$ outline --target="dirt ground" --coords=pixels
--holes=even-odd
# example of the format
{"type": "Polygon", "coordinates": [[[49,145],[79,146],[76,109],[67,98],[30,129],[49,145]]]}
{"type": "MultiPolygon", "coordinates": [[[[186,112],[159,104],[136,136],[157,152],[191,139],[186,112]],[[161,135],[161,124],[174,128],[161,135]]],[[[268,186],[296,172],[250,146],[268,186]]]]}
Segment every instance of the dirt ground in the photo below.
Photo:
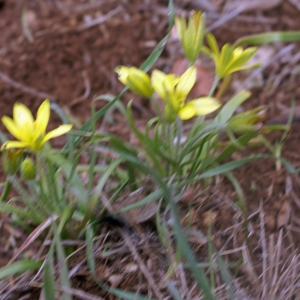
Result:
{"type": "MultiPolygon", "coordinates": [[[[90,103],[96,95],[108,94],[117,95],[122,88],[113,69],[118,65],[139,66],[148,56],[167,31],[167,1],[149,0],[94,1],[82,0],[46,1],[28,0],[0,0],[0,104],[1,116],[10,115],[15,101],[22,102],[35,111],[45,97],[62,107],[67,115],[79,126],[90,117],[90,103]]],[[[248,268],[239,271],[236,289],[241,291],[238,299],[258,299],[255,290],[257,283],[262,290],[263,299],[271,299],[277,290],[278,299],[300,299],[299,273],[300,221],[300,179],[298,174],[291,174],[283,165],[270,158],[248,164],[232,172],[242,186],[247,208],[249,236],[252,253],[246,253],[243,241],[235,231],[243,230],[242,218],[234,204],[239,197],[227,178],[219,178],[214,185],[200,193],[192,188],[193,207],[191,211],[182,203],[183,226],[186,215],[193,216],[193,227],[205,229],[206,216],[209,212],[214,214],[213,239],[216,246],[228,261],[237,259],[241,255],[249,261],[248,268]],[[293,286],[293,291],[287,291],[289,286],[293,286]],[[268,252],[268,258],[263,257],[268,252]]],[[[300,43],[276,43],[261,47],[260,58],[267,66],[254,71],[257,76],[247,80],[244,74],[235,74],[231,88],[231,93],[243,87],[251,89],[252,97],[243,108],[253,108],[259,105],[267,105],[267,122],[286,123],[292,99],[297,107],[291,131],[283,145],[282,156],[296,168],[300,168],[300,122],[299,86],[300,72],[300,43]]],[[[295,1],[254,1],[252,6],[246,1],[175,1],[177,13],[181,13],[200,8],[206,9],[207,23],[221,45],[227,42],[233,42],[244,35],[277,30],[300,30],[300,5],[295,1]]],[[[124,237],[127,233],[108,225],[103,227],[99,237],[99,245],[109,236],[110,242],[123,249],[113,262],[99,254],[97,270],[100,279],[118,288],[143,293],[158,298],[144,273],[137,269],[136,259],[141,255],[161,293],[167,293],[163,274],[165,254],[163,249],[158,249],[159,243],[157,236],[152,234],[153,229],[149,223],[142,230],[142,239],[136,255],[131,256],[132,250],[124,237]]],[[[73,269],[72,282],[74,289],[107,299],[116,299],[100,289],[91,279],[87,269],[83,252],[71,262],[71,267],[82,265],[77,271],[73,269]]],[[[4,266],[24,238],[19,230],[9,226],[9,217],[3,214],[0,220],[0,266],[4,266]]],[[[156,67],[167,71],[176,67],[183,57],[177,40],[169,42],[156,67]]],[[[25,284],[14,291],[12,282],[11,292],[2,288],[0,299],[39,299],[40,288],[33,284],[25,284]]],[[[139,98],[134,107],[136,116],[141,124],[153,114],[152,108],[139,98]]],[[[130,137],[124,118],[116,114],[113,124],[108,124],[105,128],[117,134],[130,137]]],[[[195,252],[200,260],[205,253],[199,241],[191,240],[195,252]]],[[[266,147],[255,146],[246,152],[270,153],[266,147]]],[[[280,133],[269,135],[269,140],[275,143],[280,140],[280,133]]],[[[60,122],[58,117],[53,117],[50,126],[55,126],[60,122]]],[[[214,69],[212,65],[206,65],[207,74],[214,69]]],[[[131,98],[128,94],[121,100],[125,102],[131,98]]],[[[97,102],[97,108],[103,106],[105,102],[97,102]]],[[[191,299],[197,299],[196,292],[191,294],[191,299]]],[[[226,298],[221,291],[218,300],[226,298]]],[[[246,154],[239,151],[237,158],[246,154]]],[[[86,299],[81,295],[77,294],[78,299],[86,299]]],[[[62,142],[58,138],[56,146],[62,142]]]]}

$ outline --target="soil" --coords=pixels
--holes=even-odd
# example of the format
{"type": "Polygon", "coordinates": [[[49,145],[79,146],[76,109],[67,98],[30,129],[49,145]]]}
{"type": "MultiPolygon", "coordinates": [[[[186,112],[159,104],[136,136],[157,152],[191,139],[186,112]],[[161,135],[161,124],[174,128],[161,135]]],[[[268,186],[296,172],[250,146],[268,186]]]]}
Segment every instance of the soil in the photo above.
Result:
{"type": "MultiPolygon", "coordinates": [[[[168,21],[166,1],[150,0],[93,1],[83,0],[46,1],[26,0],[0,0],[0,105],[1,115],[11,115],[14,102],[22,102],[34,112],[46,97],[61,107],[67,116],[80,127],[90,116],[91,103],[95,96],[106,94],[118,95],[123,87],[118,81],[114,70],[117,65],[140,66],[167,32],[168,21]],[[97,25],[92,25],[92,20],[101,20],[97,25]]],[[[264,276],[271,278],[272,268],[265,270],[263,253],[269,253],[269,261],[277,255],[283,256],[279,266],[277,289],[282,292],[277,299],[299,299],[300,289],[295,283],[299,279],[296,275],[288,281],[282,280],[289,265],[299,265],[300,243],[300,179],[298,173],[289,172],[283,163],[271,157],[269,150],[263,146],[255,146],[245,151],[239,151],[234,159],[254,153],[266,153],[270,157],[244,165],[233,172],[242,189],[248,218],[247,241],[253,251],[247,257],[253,269],[242,269],[237,272],[238,284],[235,288],[240,291],[240,300],[247,294],[256,299],[265,292],[265,299],[271,299],[273,286],[264,276]],[[255,293],[255,287],[258,282],[269,290],[255,293]],[[284,294],[288,284],[294,285],[293,292],[284,294]]],[[[108,222],[98,234],[97,277],[114,287],[147,295],[154,298],[168,295],[166,272],[166,254],[153,230],[151,222],[128,229],[113,226],[108,222]],[[117,255],[105,256],[101,251],[104,241],[110,245],[117,255]],[[151,279],[140,268],[141,262],[150,271],[151,279]]],[[[228,179],[223,177],[215,180],[213,185],[199,193],[199,187],[191,187],[189,196],[181,202],[182,226],[191,226],[195,230],[207,231],[210,215],[213,216],[213,242],[228,261],[237,261],[242,254],[245,259],[247,253],[243,250],[230,253],[229,249],[244,249],[243,209],[238,201],[239,196],[228,179]]],[[[245,82],[247,76],[241,73],[234,75],[231,94],[242,87],[250,88],[252,95],[242,109],[254,108],[259,105],[267,105],[266,123],[286,123],[292,101],[299,105],[300,90],[298,86],[300,67],[300,44],[273,43],[264,48],[262,54],[271,53],[265,60],[272,60],[267,67],[256,74],[258,79],[245,82]]],[[[270,1],[275,3],[266,9],[259,5],[240,14],[212,31],[221,45],[228,42],[232,43],[244,35],[277,30],[296,30],[300,29],[299,9],[293,1],[270,1]]],[[[84,249],[69,261],[72,274],[72,287],[76,290],[107,299],[117,299],[98,286],[89,274],[84,249]]],[[[12,228],[8,214],[0,214],[0,266],[5,266],[26,236],[20,228],[12,228]]],[[[281,155],[296,169],[300,167],[300,156],[299,152],[300,134],[299,128],[300,110],[296,108],[294,121],[290,133],[284,141],[281,155]]],[[[169,42],[155,67],[168,71],[183,59],[178,41],[174,40],[169,42]]],[[[11,291],[3,290],[0,299],[40,299],[40,287],[34,283],[22,285],[15,289],[12,281],[11,291]]],[[[134,142],[123,116],[116,113],[113,117],[113,123],[101,127],[134,142]]],[[[144,100],[135,97],[134,112],[140,127],[155,112],[144,100]]],[[[237,2],[216,0],[210,2],[216,11],[207,11],[208,28],[222,18],[221,10],[237,2]]],[[[199,260],[205,260],[206,246],[198,238],[191,238],[190,242],[199,260]]],[[[178,1],[175,8],[182,13],[197,9],[200,1],[178,1]]],[[[268,134],[269,141],[280,144],[281,133],[268,134]]],[[[62,122],[54,112],[49,127],[55,127],[62,122]]],[[[204,74],[211,74],[213,67],[209,63],[203,68],[204,74]]],[[[74,299],[89,299],[87,295],[74,293],[74,299]]],[[[187,273],[187,290],[192,287],[192,277],[187,273]]],[[[125,103],[133,97],[129,93],[121,99],[125,103]]],[[[64,141],[56,138],[53,146],[60,146],[64,141]]],[[[96,103],[98,109],[106,104],[103,100],[96,103]]],[[[190,293],[191,299],[197,299],[197,291],[190,293]]],[[[218,299],[227,299],[220,289],[218,299]]],[[[174,274],[177,280],[181,274],[174,274]]]]}

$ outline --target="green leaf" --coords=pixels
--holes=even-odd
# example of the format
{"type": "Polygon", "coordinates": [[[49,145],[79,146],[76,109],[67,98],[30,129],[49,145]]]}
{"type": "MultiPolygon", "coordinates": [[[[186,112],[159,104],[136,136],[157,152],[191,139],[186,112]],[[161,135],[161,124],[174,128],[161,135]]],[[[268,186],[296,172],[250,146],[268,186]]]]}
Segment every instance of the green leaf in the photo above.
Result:
{"type": "MultiPolygon", "coordinates": [[[[61,239],[60,234],[56,225],[54,221],[53,225],[54,231],[54,241],[55,239],[57,257],[59,262],[60,268],[59,267],[60,275],[61,285],[69,288],[71,287],[70,281],[68,275],[69,275],[67,263],[65,254],[61,239]]],[[[72,296],[67,293],[63,293],[62,295],[62,299],[65,300],[72,300],[72,296]]]]}
{"type": "Polygon", "coordinates": [[[153,192],[143,199],[133,204],[127,206],[118,211],[114,212],[117,214],[118,213],[123,213],[146,205],[156,201],[160,199],[164,194],[162,189],[159,189],[153,192]]]}
{"type": "Polygon", "coordinates": [[[278,32],[273,32],[257,34],[245,36],[237,40],[234,44],[234,48],[239,46],[243,44],[255,45],[259,45],[272,43],[279,42],[293,42],[300,41],[300,31],[276,31],[278,32]]]}
{"type": "Polygon", "coordinates": [[[173,283],[169,282],[167,283],[167,287],[169,291],[172,295],[174,300],[183,300],[183,298],[182,298],[180,293],[173,283]]]}
{"type": "Polygon", "coordinates": [[[5,266],[0,269],[0,280],[1,280],[9,276],[15,275],[15,274],[19,273],[23,273],[30,270],[35,270],[39,269],[42,265],[43,262],[41,261],[33,261],[28,259],[24,259],[13,263],[9,265],[5,266]]]}
{"type": "Polygon", "coordinates": [[[60,154],[54,153],[50,152],[52,153],[47,153],[47,159],[52,163],[57,166],[59,166],[62,170],[68,182],[68,187],[75,197],[76,197],[77,203],[79,207],[81,212],[85,212],[86,210],[87,199],[88,199],[86,190],[84,186],[83,185],[81,180],[77,174],[73,172],[73,167],[72,162],[71,162],[62,155],[60,154]],[[71,177],[69,176],[72,175],[71,177]]]}
{"type": "Polygon", "coordinates": [[[237,161],[230,162],[214,168],[206,172],[195,178],[196,180],[207,178],[218,175],[226,173],[243,165],[252,161],[263,158],[266,158],[266,155],[260,154],[262,155],[256,155],[244,158],[237,161]]]}
{"type": "Polygon", "coordinates": [[[59,234],[61,234],[62,231],[70,219],[71,219],[74,212],[74,207],[70,205],[69,205],[65,207],[60,217],[60,221],[58,229],[59,234]]]}
{"type": "Polygon", "coordinates": [[[215,116],[215,121],[217,121],[221,123],[225,123],[226,122],[231,118],[233,114],[236,110],[243,102],[249,98],[251,94],[249,91],[243,90],[242,90],[228,101],[219,111],[216,117],[215,116]]]}
{"type": "Polygon", "coordinates": [[[232,144],[231,144],[226,148],[223,151],[217,158],[216,156],[215,162],[219,163],[230,156],[236,151],[240,148],[240,146],[244,145],[253,138],[257,136],[259,134],[256,132],[250,132],[246,133],[237,139],[236,138],[236,143],[232,144]]]}
{"type": "Polygon", "coordinates": [[[55,291],[54,286],[55,286],[54,282],[54,278],[53,269],[51,266],[49,261],[47,261],[44,266],[43,275],[43,289],[44,295],[46,300],[55,300],[55,291]]]}

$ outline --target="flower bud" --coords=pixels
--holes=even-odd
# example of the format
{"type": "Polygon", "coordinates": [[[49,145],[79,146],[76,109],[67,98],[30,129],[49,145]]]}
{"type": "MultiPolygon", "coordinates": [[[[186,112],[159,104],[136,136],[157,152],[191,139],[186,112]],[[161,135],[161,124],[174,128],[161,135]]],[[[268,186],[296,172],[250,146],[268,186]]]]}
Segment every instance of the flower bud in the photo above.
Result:
{"type": "Polygon", "coordinates": [[[187,24],[184,17],[175,16],[175,21],[177,32],[183,48],[185,55],[191,63],[195,62],[200,53],[203,41],[205,30],[205,19],[201,12],[197,11],[192,14],[189,19],[187,24]]]}
{"type": "Polygon", "coordinates": [[[36,170],[35,165],[32,159],[27,157],[23,162],[22,162],[20,171],[22,176],[24,180],[31,180],[35,179],[36,175],[36,170]]]}
{"type": "Polygon", "coordinates": [[[228,126],[229,129],[235,132],[243,132],[256,131],[261,129],[262,125],[261,126],[261,121],[264,120],[266,111],[265,112],[265,107],[261,106],[251,110],[249,110],[245,112],[237,114],[229,121],[228,126]]]}
{"type": "Polygon", "coordinates": [[[3,151],[2,158],[2,163],[4,172],[8,175],[13,175],[17,173],[20,167],[22,159],[22,156],[23,150],[4,149],[3,151]]]}
{"type": "Polygon", "coordinates": [[[143,97],[150,98],[154,92],[151,86],[150,79],[148,75],[148,74],[137,68],[133,67],[128,68],[124,66],[120,66],[115,69],[115,71],[119,76],[119,80],[125,85],[127,85],[130,90],[135,93],[143,97]]]}

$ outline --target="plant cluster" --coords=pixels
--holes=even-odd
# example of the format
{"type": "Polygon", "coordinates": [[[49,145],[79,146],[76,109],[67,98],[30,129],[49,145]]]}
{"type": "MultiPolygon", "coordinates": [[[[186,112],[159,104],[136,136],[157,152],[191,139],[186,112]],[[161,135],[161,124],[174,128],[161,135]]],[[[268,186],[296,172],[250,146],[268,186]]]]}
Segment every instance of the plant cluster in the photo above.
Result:
{"type": "MultiPolygon", "coordinates": [[[[205,32],[205,16],[200,12],[195,12],[188,18],[175,16],[175,24],[182,47],[189,64],[187,70],[180,76],[153,69],[150,76],[147,72],[159,57],[168,38],[169,34],[161,41],[150,56],[140,68],[120,66],[115,69],[119,79],[126,87],[120,95],[109,100],[106,106],[97,112],[92,106],[91,118],[78,130],[73,129],[64,116],[63,111],[54,105],[53,109],[60,115],[64,124],[46,134],[46,130],[50,116],[50,102],[46,99],[40,106],[35,120],[27,107],[17,102],[13,109],[13,119],[3,116],[2,121],[6,128],[18,140],[4,142],[2,146],[3,168],[7,176],[0,202],[0,211],[10,213],[15,223],[28,229],[35,225],[34,235],[30,235],[27,244],[42,235],[45,230],[50,230],[52,241],[47,253],[43,258],[35,260],[23,259],[0,269],[0,279],[22,272],[42,268],[44,281],[43,290],[46,299],[55,299],[55,287],[58,281],[64,286],[69,287],[68,268],[66,260],[66,250],[62,245],[62,238],[69,237],[86,239],[88,260],[91,272],[95,276],[95,263],[92,251],[94,232],[97,221],[106,210],[116,218],[125,212],[154,202],[158,203],[156,215],[156,227],[162,241],[162,245],[166,245],[165,233],[171,227],[161,215],[169,215],[176,242],[177,264],[184,258],[199,287],[207,299],[215,299],[204,270],[200,268],[181,228],[178,210],[178,202],[189,186],[205,179],[207,184],[213,176],[227,173],[239,166],[262,156],[255,155],[234,161],[227,160],[236,151],[242,148],[252,139],[262,134],[264,130],[283,129],[288,127],[262,126],[264,108],[260,107],[237,114],[235,112],[250,96],[250,92],[243,90],[222,104],[221,96],[230,82],[232,73],[257,66],[247,64],[257,51],[256,46],[244,49],[240,46],[227,44],[220,49],[214,36],[205,32]],[[121,138],[108,133],[99,133],[96,129],[96,121],[109,112],[112,107],[122,108],[131,131],[140,143],[135,147],[121,138]],[[206,55],[215,62],[215,78],[209,94],[195,99],[190,99],[189,94],[196,82],[197,70],[195,63],[199,56],[206,55]],[[127,89],[149,100],[156,111],[156,116],[148,121],[144,130],[139,129],[135,122],[130,101],[125,110],[119,100],[127,89]],[[127,189],[133,192],[144,186],[144,181],[151,182],[152,190],[141,200],[118,211],[111,211],[109,205],[127,189]],[[48,140],[68,133],[68,140],[62,149],[52,149],[48,140]],[[59,278],[54,277],[56,258],[61,265],[59,278]],[[109,197],[106,205],[102,205],[100,198],[104,190],[109,197]],[[227,133],[229,139],[220,144],[221,133],[227,133]],[[84,164],[80,158],[87,153],[90,159],[84,164]],[[18,195],[9,198],[12,187],[18,195]],[[88,181],[84,183],[82,174],[86,174],[88,181]],[[103,164],[96,164],[101,160],[103,164]]],[[[99,282],[102,288],[125,299],[135,299],[135,295],[111,288],[99,282]]],[[[70,295],[63,293],[63,299],[70,299],[70,295]]],[[[97,97],[94,102],[105,98],[97,97]]]]}

